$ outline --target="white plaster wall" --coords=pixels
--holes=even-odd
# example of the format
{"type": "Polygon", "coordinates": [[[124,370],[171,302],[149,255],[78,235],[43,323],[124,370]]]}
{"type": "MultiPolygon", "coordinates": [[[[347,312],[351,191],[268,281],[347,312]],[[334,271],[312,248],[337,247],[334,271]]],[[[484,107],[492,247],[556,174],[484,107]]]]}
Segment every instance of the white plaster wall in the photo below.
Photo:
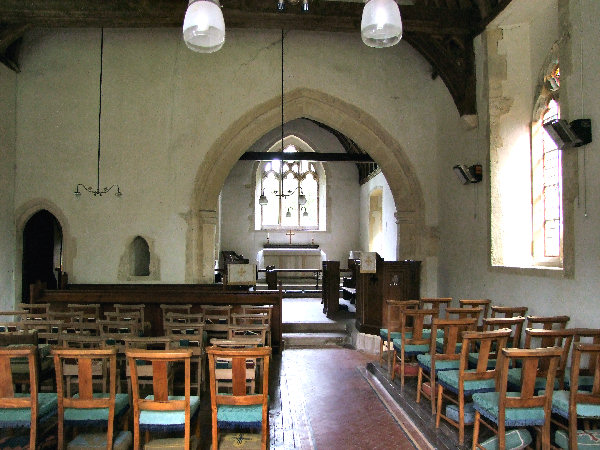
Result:
{"type": "MultiPolygon", "coordinates": [[[[600,317],[597,313],[597,293],[600,288],[600,205],[600,184],[595,182],[600,174],[599,136],[597,127],[593,128],[593,143],[577,150],[579,158],[579,193],[575,215],[575,274],[573,279],[566,279],[543,272],[522,272],[491,268],[489,262],[489,202],[489,175],[484,164],[484,182],[478,185],[462,186],[450,172],[450,165],[460,161],[472,161],[487,153],[487,91],[481,83],[478,87],[478,110],[480,114],[480,128],[464,134],[461,141],[440,157],[440,227],[441,245],[439,271],[440,294],[460,298],[490,298],[496,304],[529,306],[529,314],[538,315],[566,314],[571,316],[570,326],[600,327],[600,317]],[[583,195],[587,190],[587,216],[583,195]]],[[[561,93],[561,102],[568,103],[569,121],[581,116],[591,118],[594,125],[600,122],[600,93],[596,88],[600,70],[600,32],[596,25],[600,16],[600,2],[592,0],[564,1],[568,8],[572,27],[569,31],[572,41],[572,73],[567,81],[568,91],[561,93]],[[581,95],[578,82],[583,78],[585,94],[581,95]],[[579,51],[579,43],[583,43],[583,53],[579,51]],[[578,24],[583,17],[583,30],[578,24]],[[582,67],[579,54],[584,55],[582,67]]],[[[530,68],[532,76],[536,76],[552,42],[552,38],[540,39],[530,39],[530,46],[524,45],[523,50],[539,56],[531,63],[539,66],[530,68]]],[[[477,73],[478,81],[486,77],[484,44],[479,37],[476,41],[477,73]]],[[[511,3],[528,2],[532,0],[516,0],[511,3]]],[[[530,121],[530,112],[522,121],[530,121]]],[[[530,94],[530,105],[534,101],[530,94]]]]}
{"type": "MultiPolygon", "coordinates": [[[[322,163],[326,172],[327,216],[327,226],[325,231],[293,231],[292,243],[309,243],[313,240],[324,254],[323,258],[347,262],[349,250],[359,247],[359,199],[360,195],[357,169],[355,163],[322,163]]],[[[263,268],[260,260],[257,256],[266,241],[267,231],[255,231],[254,209],[255,205],[255,182],[257,163],[246,161],[240,161],[234,166],[225,183],[221,195],[222,206],[221,233],[221,241],[220,245],[223,250],[232,250],[242,254],[252,262],[259,264],[259,268],[263,268]]],[[[333,135],[314,124],[305,120],[295,120],[284,127],[285,133],[291,133],[303,139],[317,152],[338,153],[344,151],[340,143],[333,135]]],[[[276,129],[251,146],[249,151],[264,151],[270,147],[273,140],[280,140],[281,129],[276,129]]],[[[270,243],[288,243],[290,238],[284,232],[269,231],[270,243]]]]}
{"type": "Polygon", "coordinates": [[[382,227],[383,239],[384,245],[379,255],[386,261],[396,261],[397,237],[396,208],[391,190],[383,174],[380,173],[374,177],[360,187],[360,248],[356,249],[363,251],[369,251],[369,220],[370,196],[371,192],[377,189],[382,189],[382,227]]]}
{"type": "Polygon", "coordinates": [[[16,74],[0,64],[0,255],[3,255],[0,259],[0,307],[5,310],[14,308],[15,302],[14,270],[15,260],[15,232],[14,209],[15,153],[16,86],[17,78],[16,74]]]}
{"type": "MultiPolygon", "coordinates": [[[[120,198],[109,195],[99,198],[84,194],[78,200],[72,193],[77,183],[96,184],[97,113],[100,30],[59,29],[55,30],[35,29],[26,34],[21,57],[22,72],[18,76],[17,99],[15,212],[20,221],[24,211],[44,201],[52,203],[70,235],[64,266],[72,282],[116,282],[119,259],[136,234],[154,240],[161,269],[161,282],[184,282],[187,221],[196,175],[207,151],[233,122],[257,105],[280,96],[280,35],[278,31],[229,30],[225,47],[213,55],[200,55],[185,48],[178,28],[174,29],[105,29],[101,187],[118,182],[124,195],[120,198]]],[[[392,135],[412,165],[424,191],[426,226],[436,226],[438,214],[438,182],[431,172],[441,147],[440,123],[459,116],[443,81],[430,79],[430,66],[405,41],[390,49],[376,50],[364,46],[358,34],[289,32],[286,38],[286,92],[301,87],[319,90],[344,100],[377,120],[392,135]]],[[[332,258],[345,259],[347,248],[328,249],[332,258]]],[[[21,262],[1,262],[3,270],[14,270],[21,262]]],[[[342,221],[331,224],[331,230],[350,226],[342,221]]],[[[338,183],[347,180],[340,173],[338,183]]]]}

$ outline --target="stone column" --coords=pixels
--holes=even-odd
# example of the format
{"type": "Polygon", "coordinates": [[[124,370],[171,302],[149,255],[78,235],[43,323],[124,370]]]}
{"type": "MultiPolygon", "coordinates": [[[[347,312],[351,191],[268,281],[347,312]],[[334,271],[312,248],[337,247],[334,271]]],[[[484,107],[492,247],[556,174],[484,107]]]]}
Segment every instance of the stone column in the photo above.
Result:
{"type": "Polygon", "coordinates": [[[415,211],[409,211],[399,212],[401,211],[395,213],[398,237],[397,238],[397,260],[402,261],[400,260],[416,259],[418,246],[417,245],[418,240],[417,238],[416,215],[415,211]]]}
{"type": "Polygon", "coordinates": [[[188,224],[186,252],[186,276],[185,278],[187,283],[214,283],[214,269],[217,220],[217,212],[214,210],[196,210],[187,214],[186,219],[188,224]]]}

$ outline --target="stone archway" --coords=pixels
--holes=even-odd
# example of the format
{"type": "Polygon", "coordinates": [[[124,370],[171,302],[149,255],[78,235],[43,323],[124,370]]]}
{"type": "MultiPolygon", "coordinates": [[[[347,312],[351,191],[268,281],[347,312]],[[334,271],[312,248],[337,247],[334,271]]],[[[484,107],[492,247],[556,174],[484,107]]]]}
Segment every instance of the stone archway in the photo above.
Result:
{"type": "MultiPolygon", "coordinates": [[[[419,259],[425,256],[422,249],[431,248],[427,241],[431,236],[424,224],[424,203],[423,194],[412,166],[398,142],[371,116],[355,106],[333,96],[312,89],[300,88],[285,95],[285,113],[287,122],[299,118],[313,119],[334,128],[349,137],[368,153],[379,164],[393,194],[397,212],[398,232],[397,259],[419,259]]],[[[215,242],[218,197],[227,176],[242,154],[258,139],[281,123],[281,104],[279,98],[275,98],[256,107],[235,121],[210,148],[196,176],[190,211],[186,217],[188,225],[186,240],[186,282],[212,282],[214,272],[215,242]]]]}

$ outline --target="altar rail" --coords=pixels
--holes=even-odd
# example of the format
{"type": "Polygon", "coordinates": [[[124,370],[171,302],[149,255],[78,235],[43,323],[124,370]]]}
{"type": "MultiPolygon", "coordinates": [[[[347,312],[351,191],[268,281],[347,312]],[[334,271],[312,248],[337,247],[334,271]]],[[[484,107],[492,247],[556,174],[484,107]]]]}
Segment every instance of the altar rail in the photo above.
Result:
{"type": "Polygon", "coordinates": [[[162,316],[161,304],[192,304],[192,313],[200,313],[202,305],[231,305],[235,307],[239,305],[273,305],[271,330],[272,336],[272,346],[275,352],[279,352],[281,345],[282,321],[282,291],[269,290],[261,291],[225,291],[218,285],[176,284],[86,284],[84,285],[70,285],[64,290],[55,290],[33,289],[32,303],[49,303],[52,311],[66,311],[68,304],[96,303],[100,304],[100,313],[102,317],[106,311],[114,311],[113,304],[143,304],[145,318],[151,325],[150,335],[155,336],[163,335],[162,316]]]}

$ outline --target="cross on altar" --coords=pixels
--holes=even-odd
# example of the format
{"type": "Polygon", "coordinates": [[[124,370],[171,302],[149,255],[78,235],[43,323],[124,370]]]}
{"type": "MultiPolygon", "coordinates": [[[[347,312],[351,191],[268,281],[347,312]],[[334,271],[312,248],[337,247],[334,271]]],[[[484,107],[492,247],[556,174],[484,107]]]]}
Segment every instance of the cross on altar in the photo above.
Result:
{"type": "Polygon", "coordinates": [[[292,244],[292,236],[296,234],[295,233],[294,234],[291,230],[287,232],[286,235],[289,236],[290,242],[288,243],[292,244]]]}

